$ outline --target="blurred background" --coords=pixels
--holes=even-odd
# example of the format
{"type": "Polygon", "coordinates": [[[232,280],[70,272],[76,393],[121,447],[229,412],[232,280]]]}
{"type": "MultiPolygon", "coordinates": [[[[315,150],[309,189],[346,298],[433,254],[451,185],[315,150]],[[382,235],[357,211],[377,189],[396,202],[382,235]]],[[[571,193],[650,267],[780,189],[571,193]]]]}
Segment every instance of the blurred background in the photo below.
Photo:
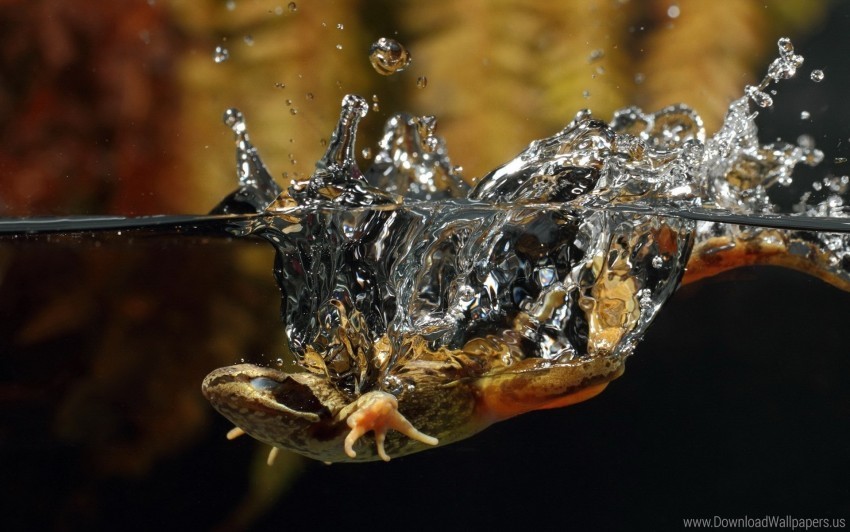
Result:
{"type": "MultiPolygon", "coordinates": [[[[245,360],[269,363],[285,355],[270,247],[258,243],[163,235],[100,240],[55,237],[0,244],[0,502],[5,521],[17,529],[169,528],[262,530],[305,525],[369,528],[387,523],[414,529],[468,523],[477,526],[539,525],[546,529],[601,527],[681,528],[681,518],[775,514],[805,517],[850,517],[850,430],[850,364],[845,330],[850,297],[812,278],[767,268],[741,270],[683,288],[661,313],[621,379],[595,400],[566,409],[528,414],[459,444],[384,464],[327,466],[283,455],[275,468],[264,467],[265,448],[245,439],[227,443],[223,436],[229,427],[200,397],[200,381],[211,369],[245,360]]],[[[512,157],[532,140],[558,131],[583,107],[605,120],[620,107],[637,104],[649,112],[682,101],[698,110],[711,134],[717,128],[729,103],[765,74],[780,36],[789,35],[806,61],[797,78],[777,86],[776,108],[760,112],[762,138],[811,136],[827,158],[811,175],[846,174],[850,31],[850,8],[841,2],[649,0],[451,2],[206,0],[0,0],[0,216],[205,213],[235,187],[234,143],[220,118],[227,107],[240,107],[262,157],[280,184],[309,175],[333,129],[343,94],[366,96],[374,109],[363,122],[357,146],[374,148],[385,120],[397,112],[435,115],[453,161],[470,181],[512,157]],[[369,64],[369,45],[380,37],[392,37],[407,47],[413,59],[406,71],[383,77],[369,64]],[[815,67],[826,72],[821,84],[808,79],[815,67]]],[[[809,184],[776,193],[797,199],[809,184]]]]}

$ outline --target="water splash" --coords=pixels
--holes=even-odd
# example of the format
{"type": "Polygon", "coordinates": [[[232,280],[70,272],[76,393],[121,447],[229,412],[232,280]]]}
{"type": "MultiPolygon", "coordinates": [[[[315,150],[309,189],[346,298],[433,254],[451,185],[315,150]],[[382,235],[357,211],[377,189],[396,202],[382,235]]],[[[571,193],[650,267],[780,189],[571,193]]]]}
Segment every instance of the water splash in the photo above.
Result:
{"type": "MultiPolygon", "coordinates": [[[[242,231],[268,239],[277,248],[276,275],[283,293],[282,307],[291,350],[305,368],[327,375],[338,388],[353,395],[375,387],[391,390],[401,382],[393,372],[405,360],[442,349],[459,353],[489,345],[505,366],[528,357],[560,363],[601,358],[620,359],[629,355],[667,298],[673,293],[689,264],[689,275],[760,261],[794,267],[850,288],[850,236],[736,225],[721,221],[756,219],[787,222],[768,195],[771,187],[790,185],[797,164],[818,165],[824,155],[813,147],[780,142],[760,145],[751,102],[758,107],[771,106],[768,85],[793,76],[803,62],[788,39],[778,40],[779,54],[760,84],[745,88],[745,96],[732,103],[720,131],[708,137],[700,116],[683,104],[648,113],[634,107],[618,111],[608,123],[584,110],[554,136],[534,141],[514,158],[482,177],[471,190],[451,163],[433,117],[393,116],[387,123],[371,167],[362,173],[355,160],[356,128],[370,107],[364,98],[346,95],[337,127],[311,178],[295,183],[242,231]]],[[[847,210],[841,196],[850,178],[822,182],[823,199],[809,193],[798,205],[798,215],[845,217],[847,210]]],[[[231,124],[239,139],[245,128],[240,118],[231,124]]],[[[245,175],[260,175],[258,160],[245,175]]]]}
{"type": "Polygon", "coordinates": [[[229,126],[234,133],[236,148],[236,165],[239,188],[226,197],[217,207],[212,210],[212,214],[242,214],[263,212],[281,194],[281,189],[274,180],[261,160],[256,149],[249,139],[243,114],[238,109],[232,108],[225,111],[223,118],[225,125],[229,126]]]}

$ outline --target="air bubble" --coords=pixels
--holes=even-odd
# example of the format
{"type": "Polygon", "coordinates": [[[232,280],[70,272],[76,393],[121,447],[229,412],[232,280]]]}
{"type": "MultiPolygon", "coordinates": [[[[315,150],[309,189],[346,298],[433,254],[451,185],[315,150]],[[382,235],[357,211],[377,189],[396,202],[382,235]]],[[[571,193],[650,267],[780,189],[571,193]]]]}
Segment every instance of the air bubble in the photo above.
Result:
{"type": "Polygon", "coordinates": [[[824,78],[824,73],[821,69],[817,69],[812,71],[810,76],[811,80],[815,82],[819,82],[823,80],[824,78]]]}
{"type": "Polygon", "coordinates": [[[387,76],[402,71],[410,64],[411,58],[410,54],[404,46],[394,39],[382,37],[371,45],[369,53],[369,59],[374,69],[380,74],[387,76]]]}

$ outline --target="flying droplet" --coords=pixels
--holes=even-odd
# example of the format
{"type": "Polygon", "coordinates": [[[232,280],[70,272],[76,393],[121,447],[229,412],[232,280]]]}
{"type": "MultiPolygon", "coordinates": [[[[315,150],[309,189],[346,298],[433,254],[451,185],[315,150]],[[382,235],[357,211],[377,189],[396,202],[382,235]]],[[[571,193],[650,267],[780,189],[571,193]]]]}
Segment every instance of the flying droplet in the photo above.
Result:
{"type": "Polygon", "coordinates": [[[809,112],[804,110],[805,111],[801,111],[800,116],[801,119],[804,120],[808,120],[810,117],[811,116],[809,112]]]}
{"type": "Polygon", "coordinates": [[[213,59],[214,58],[215,63],[221,63],[227,61],[229,58],[229,50],[220,45],[215,48],[213,59]]]}
{"type": "Polygon", "coordinates": [[[842,164],[846,163],[848,159],[844,157],[837,157],[834,159],[834,163],[837,164],[842,164]]]}
{"type": "Polygon", "coordinates": [[[653,258],[651,262],[652,266],[656,269],[660,269],[664,265],[664,261],[662,256],[658,255],[654,257],[653,258]]]}
{"type": "Polygon", "coordinates": [[[803,134],[797,137],[797,143],[800,147],[805,148],[811,149],[815,147],[816,143],[814,137],[807,134],[803,134]]]}
{"type": "Polygon", "coordinates": [[[422,89],[424,89],[427,85],[428,81],[427,77],[423,76],[421,76],[417,78],[417,83],[416,81],[417,88],[422,89]]]}
{"type": "Polygon", "coordinates": [[[344,30],[344,25],[342,23],[338,23],[336,26],[337,29],[340,30],[344,30]]]}
{"type": "Polygon", "coordinates": [[[368,160],[372,158],[372,152],[370,148],[366,147],[362,149],[361,154],[364,159],[368,160]]]}
{"type": "Polygon", "coordinates": [[[821,69],[817,69],[812,71],[810,76],[811,80],[815,82],[819,82],[823,80],[824,78],[824,73],[821,69]]]}
{"type": "Polygon", "coordinates": [[[411,63],[411,57],[406,48],[394,39],[382,37],[371,45],[369,53],[369,58],[372,65],[378,73],[387,76],[404,70],[411,63]]]}
{"type": "Polygon", "coordinates": [[[293,13],[297,12],[297,10],[298,8],[296,3],[294,2],[289,2],[288,4],[288,8],[289,12],[293,13]]]}
{"type": "Polygon", "coordinates": [[[745,88],[745,93],[754,103],[760,107],[765,108],[771,107],[773,105],[773,101],[770,95],[760,90],[755,86],[747,85],[745,88]]]}

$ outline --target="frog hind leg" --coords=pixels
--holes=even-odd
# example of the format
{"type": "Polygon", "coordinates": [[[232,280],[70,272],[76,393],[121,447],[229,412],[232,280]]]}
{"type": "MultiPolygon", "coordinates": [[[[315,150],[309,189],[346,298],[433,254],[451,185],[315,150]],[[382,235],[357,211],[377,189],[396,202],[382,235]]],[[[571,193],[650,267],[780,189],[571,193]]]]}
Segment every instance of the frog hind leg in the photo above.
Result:
{"type": "Polygon", "coordinates": [[[594,397],[603,391],[608,383],[622,374],[624,367],[622,358],[613,357],[599,357],[567,363],[557,364],[541,359],[526,359],[503,370],[483,377],[476,382],[479,392],[479,414],[482,419],[489,423],[506,419],[529,411],[563,407],[578,403],[594,397]]]}
{"type": "Polygon", "coordinates": [[[839,256],[811,233],[803,231],[757,228],[749,228],[734,234],[730,234],[703,239],[695,244],[682,283],[685,284],[716,275],[734,268],[753,265],[770,265],[783,267],[806,273],[845,291],[850,291],[850,273],[839,256]]]}
{"type": "Polygon", "coordinates": [[[345,454],[352,458],[356,458],[354,444],[365,434],[370,431],[374,432],[379,457],[385,461],[390,461],[390,456],[385,452],[384,443],[387,432],[392,429],[397,431],[410,438],[429,445],[435,445],[439,443],[438,439],[427,435],[416,429],[398,410],[398,400],[391,394],[379,391],[375,391],[364,394],[351,406],[351,410],[346,409],[345,416],[346,422],[351,430],[346,437],[344,443],[345,454]]]}

